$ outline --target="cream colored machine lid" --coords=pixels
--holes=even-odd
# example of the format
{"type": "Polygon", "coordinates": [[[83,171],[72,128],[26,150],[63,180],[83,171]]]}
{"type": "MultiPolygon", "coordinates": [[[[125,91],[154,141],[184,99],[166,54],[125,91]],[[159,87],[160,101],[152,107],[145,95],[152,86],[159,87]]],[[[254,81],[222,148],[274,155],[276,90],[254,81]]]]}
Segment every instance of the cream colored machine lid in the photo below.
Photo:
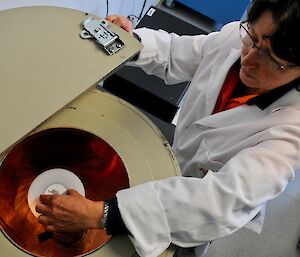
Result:
{"type": "Polygon", "coordinates": [[[111,56],[104,52],[94,40],[82,39],[79,35],[82,30],[81,22],[91,16],[82,12],[64,8],[52,7],[27,7],[0,11],[0,30],[1,34],[0,53],[0,86],[1,90],[0,97],[0,154],[31,131],[37,126],[64,106],[117,68],[141,49],[141,44],[122,29],[112,24],[112,31],[116,33],[125,44],[123,49],[111,56]]]}

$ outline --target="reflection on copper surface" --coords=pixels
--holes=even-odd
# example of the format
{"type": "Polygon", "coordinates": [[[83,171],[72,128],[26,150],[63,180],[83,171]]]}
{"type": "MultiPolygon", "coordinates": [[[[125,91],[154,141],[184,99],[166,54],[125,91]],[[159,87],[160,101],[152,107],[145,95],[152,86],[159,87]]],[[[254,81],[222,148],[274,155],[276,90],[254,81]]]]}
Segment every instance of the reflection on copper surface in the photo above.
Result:
{"type": "Polygon", "coordinates": [[[57,243],[52,238],[43,242],[39,242],[38,237],[39,234],[45,232],[44,226],[40,224],[30,210],[27,201],[27,196],[28,190],[34,178],[46,170],[53,168],[63,168],[71,171],[79,177],[85,188],[86,192],[86,197],[93,200],[104,200],[113,197],[118,190],[129,187],[129,179],[124,165],[121,159],[114,149],[100,138],[90,133],[81,130],[70,128],[53,128],[32,135],[15,146],[8,154],[0,167],[0,224],[2,229],[17,246],[30,253],[37,256],[58,257],[63,257],[83,255],[97,249],[108,241],[110,237],[106,235],[105,231],[100,229],[88,230],[82,241],[70,247],[65,247],[57,243]]]}

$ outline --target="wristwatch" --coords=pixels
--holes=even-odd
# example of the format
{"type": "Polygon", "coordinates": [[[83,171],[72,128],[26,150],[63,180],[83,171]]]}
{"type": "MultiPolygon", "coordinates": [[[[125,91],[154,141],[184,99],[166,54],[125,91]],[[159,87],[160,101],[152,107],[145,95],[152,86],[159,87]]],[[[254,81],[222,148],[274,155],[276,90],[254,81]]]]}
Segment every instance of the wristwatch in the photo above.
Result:
{"type": "Polygon", "coordinates": [[[107,202],[104,202],[104,206],[103,217],[101,219],[101,225],[105,230],[107,226],[107,220],[109,208],[109,206],[107,202]]]}

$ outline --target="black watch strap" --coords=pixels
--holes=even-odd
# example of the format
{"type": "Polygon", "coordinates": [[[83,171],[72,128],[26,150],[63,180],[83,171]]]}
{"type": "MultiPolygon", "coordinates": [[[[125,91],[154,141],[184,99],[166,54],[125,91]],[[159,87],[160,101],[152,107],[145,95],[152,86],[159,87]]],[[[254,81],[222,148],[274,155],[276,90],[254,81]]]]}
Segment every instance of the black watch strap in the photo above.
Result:
{"type": "Polygon", "coordinates": [[[127,228],[124,223],[119,210],[118,206],[117,197],[115,197],[105,202],[109,205],[108,210],[106,222],[106,228],[107,234],[111,235],[115,235],[130,234],[129,230],[127,228]]]}

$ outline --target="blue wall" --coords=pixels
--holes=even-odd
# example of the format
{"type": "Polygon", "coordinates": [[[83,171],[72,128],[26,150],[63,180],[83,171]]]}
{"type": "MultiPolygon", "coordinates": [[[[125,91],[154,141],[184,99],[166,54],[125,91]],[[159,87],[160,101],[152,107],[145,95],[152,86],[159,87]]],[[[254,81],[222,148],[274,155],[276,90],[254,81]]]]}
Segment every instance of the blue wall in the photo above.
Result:
{"type": "Polygon", "coordinates": [[[236,20],[240,20],[244,13],[249,3],[249,0],[176,0],[176,2],[179,2],[206,16],[210,18],[218,23],[223,24],[236,20]]]}

